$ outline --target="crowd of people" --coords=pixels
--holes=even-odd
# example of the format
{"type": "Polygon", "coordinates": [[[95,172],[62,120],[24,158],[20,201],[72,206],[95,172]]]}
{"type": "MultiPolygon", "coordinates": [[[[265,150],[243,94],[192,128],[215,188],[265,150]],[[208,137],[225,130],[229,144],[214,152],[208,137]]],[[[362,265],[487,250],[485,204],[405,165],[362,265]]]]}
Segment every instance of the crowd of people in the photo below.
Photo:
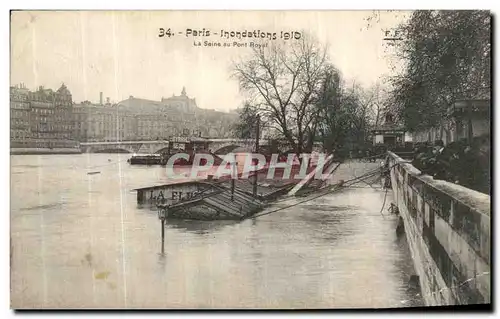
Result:
{"type": "Polygon", "coordinates": [[[386,157],[388,151],[394,152],[404,159],[412,159],[412,165],[419,169],[422,174],[431,175],[434,179],[445,180],[487,194],[491,194],[490,187],[490,135],[483,135],[472,138],[470,142],[466,139],[462,139],[445,145],[442,140],[437,140],[432,143],[428,142],[406,143],[403,145],[390,145],[380,144],[362,147],[358,146],[350,149],[340,148],[334,153],[338,161],[353,160],[367,162],[375,162],[386,157]]]}
{"type": "Polygon", "coordinates": [[[445,180],[487,194],[491,194],[490,187],[490,135],[483,135],[472,138],[470,142],[466,139],[462,139],[445,145],[442,140],[436,140],[434,143],[426,142],[395,146],[379,145],[368,147],[360,147],[347,150],[340,149],[336,155],[343,160],[347,159],[365,161],[374,161],[385,156],[387,151],[391,151],[401,156],[406,159],[412,159],[412,165],[419,169],[422,174],[431,175],[434,179],[445,180]]]}
{"type": "Polygon", "coordinates": [[[423,173],[431,176],[436,179],[449,181],[483,193],[490,194],[490,139],[489,135],[484,135],[473,138],[470,143],[465,139],[449,143],[445,146],[442,140],[437,140],[432,144],[427,142],[415,144],[412,164],[423,173]]]}

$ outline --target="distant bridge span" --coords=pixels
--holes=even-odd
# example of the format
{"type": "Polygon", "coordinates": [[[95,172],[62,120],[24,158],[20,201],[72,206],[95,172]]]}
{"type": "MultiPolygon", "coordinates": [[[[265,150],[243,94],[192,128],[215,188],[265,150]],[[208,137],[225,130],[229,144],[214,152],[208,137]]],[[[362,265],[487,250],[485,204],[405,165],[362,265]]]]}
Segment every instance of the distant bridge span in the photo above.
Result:
{"type": "MultiPolygon", "coordinates": [[[[141,154],[150,154],[159,153],[167,149],[169,142],[166,140],[158,140],[154,141],[128,141],[94,142],[86,142],[80,143],[80,148],[83,153],[104,153],[109,152],[111,153],[121,151],[121,152],[141,154]]],[[[209,147],[212,152],[221,155],[226,154],[238,148],[242,148],[246,151],[252,151],[255,147],[255,139],[246,139],[226,138],[224,139],[205,139],[210,143],[209,147]]],[[[269,145],[269,139],[261,139],[259,143],[260,146],[265,147],[269,145]]],[[[321,150],[321,143],[315,143],[315,150],[321,150]]],[[[279,147],[282,152],[288,147],[279,147]]]]}

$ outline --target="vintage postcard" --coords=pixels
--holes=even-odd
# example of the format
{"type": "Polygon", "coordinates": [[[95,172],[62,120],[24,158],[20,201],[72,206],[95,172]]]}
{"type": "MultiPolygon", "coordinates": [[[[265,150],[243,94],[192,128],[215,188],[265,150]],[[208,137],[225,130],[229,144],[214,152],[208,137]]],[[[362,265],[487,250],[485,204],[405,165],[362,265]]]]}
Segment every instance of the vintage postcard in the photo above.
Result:
{"type": "Polygon", "coordinates": [[[10,295],[12,309],[391,309],[433,306],[460,306],[491,307],[490,141],[491,125],[491,15],[489,11],[424,11],[46,11],[12,10],[10,17],[10,295]]]}

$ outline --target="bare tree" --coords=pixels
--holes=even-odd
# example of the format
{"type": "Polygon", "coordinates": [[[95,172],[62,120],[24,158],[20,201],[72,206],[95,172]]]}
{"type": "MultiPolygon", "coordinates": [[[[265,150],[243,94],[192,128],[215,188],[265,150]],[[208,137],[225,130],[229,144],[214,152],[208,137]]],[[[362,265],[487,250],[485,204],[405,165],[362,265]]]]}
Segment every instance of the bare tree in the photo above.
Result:
{"type": "Polygon", "coordinates": [[[359,97],[360,110],[364,113],[364,117],[367,119],[369,126],[376,127],[381,124],[384,111],[388,108],[388,103],[389,103],[387,91],[380,81],[375,83],[372,87],[366,89],[357,84],[353,84],[353,90],[359,97]]]}
{"type": "Polygon", "coordinates": [[[316,134],[316,130],[318,123],[319,110],[315,102],[318,90],[320,90],[325,71],[328,66],[328,60],[325,48],[319,45],[315,39],[305,36],[293,44],[275,43],[266,47],[254,48],[251,57],[233,65],[233,75],[239,82],[241,89],[252,96],[257,111],[266,122],[283,136],[298,155],[311,146],[316,134]]]}

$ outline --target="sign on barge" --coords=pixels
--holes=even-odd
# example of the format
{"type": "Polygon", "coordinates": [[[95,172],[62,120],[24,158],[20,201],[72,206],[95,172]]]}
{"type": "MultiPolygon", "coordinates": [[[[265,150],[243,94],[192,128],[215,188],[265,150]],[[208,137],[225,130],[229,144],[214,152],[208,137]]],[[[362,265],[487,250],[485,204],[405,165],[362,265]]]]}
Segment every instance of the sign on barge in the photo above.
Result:
{"type": "Polygon", "coordinates": [[[260,200],[239,189],[228,187],[225,183],[204,181],[191,181],[179,183],[161,185],[137,189],[137,201],[139,206],[163,210],[167,210],[167,217],[172,218],[205,220],[214,220],[243,219],[252,215],[263,209],[264,203],[260,200]]]}

